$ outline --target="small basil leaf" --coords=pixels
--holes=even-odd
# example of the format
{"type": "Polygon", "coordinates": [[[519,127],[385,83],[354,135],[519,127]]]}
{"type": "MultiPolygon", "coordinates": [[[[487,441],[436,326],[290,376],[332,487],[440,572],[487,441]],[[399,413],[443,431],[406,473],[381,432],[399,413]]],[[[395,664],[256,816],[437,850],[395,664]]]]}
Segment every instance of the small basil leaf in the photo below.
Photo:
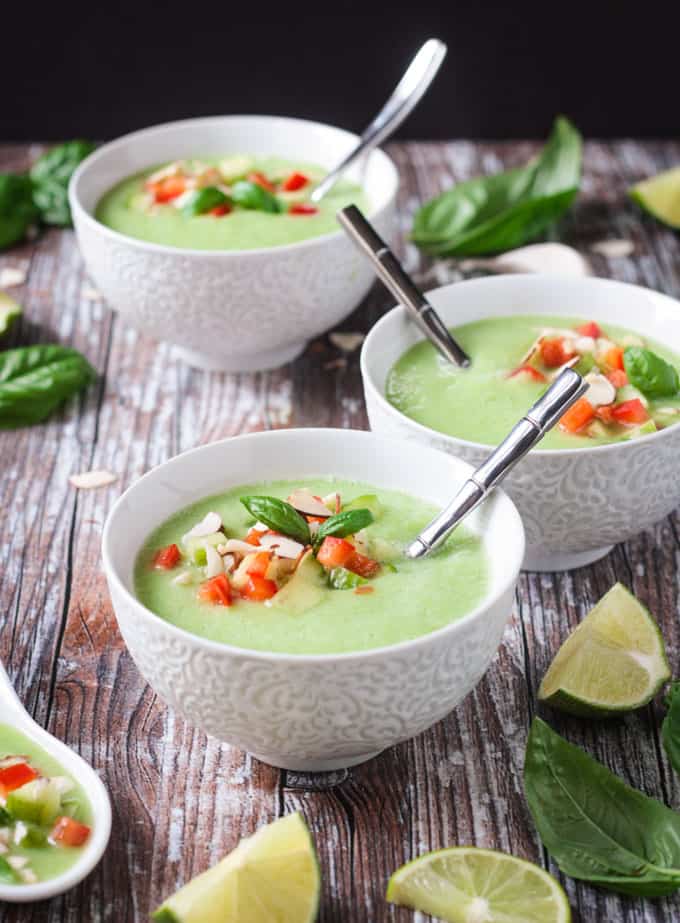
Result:
{"type": "Polygon", "coordinates": [[[68,198],[68,186],[72,175],[78,166],[95,148],[94,143],[82,140],[73,140],[53,147],[39,158],[31,168],[30,175],[33,185],[33,200],[40,212],[44,223],[59,226],[71,226],[72,222],[68,198]]]}
{"type": "Polygon", "coordinates": [[[364,584],[369,583],[367,579],[342,567],[336,567],[331,570],[328,575],[329,585],[334,589],[343,590],[352,589],[364,584]]]}
{"type": "Polygon", "coordinates": [[[95,372],[85,358],[76,350],[58,345],[39,345],[8,350],[0,354],[0,428],[13,428],[40,422],[49,416],[58,406],[93,380],[95,372]]]}
{"type": "Polygon", "coordinates": [[[307,521],[287,502],[275,497],[254,495],[241,497],[240,501],[256,520],[260,521],[272,529],[307,545],[311,543],[311,535],[307,521]]]}
{"type": "Polygon", "coordinates": [[[0,807],[0,826],[7,826],[12,823],[13,818],[11,814],[4,807],[0,807]]]}
{"type": "Polygon", "coordinates": [[[676,368],[650,350],[640,347],[627,347],[624,351],[624,367],[630,383],[645,395],[653,398],[674,396],[680,389],[680,382],[676,368]]]}
{"type": "Polygon", "coordinates": [[[258,210],[273,213],[279,213],[282,209],[281,203],[273,194],[258,184],[246,180],[236,182],[231,188],[231,195],[234,203],[246,209],[258,210]]]}
{"type": "Polygon", "coordinates": [[[320,544],[326,536],[344,537],[353,534],[370,525],[374,520],[373,514],[367,509],[357,509],[353,510],[346,510],[328,518],[321,524],[315,539],[315,543],[320,544]]]}
{"type": "Polygon", "coordinates": [[[532,724],[526,750],[524,774],[525,791],[530,811],[544,845],[565,874],[624,894],[649,897],[667,895],[680,888],[680,815],[653,799],[632,788],[580,749],[566,742],[543,721],[537,717],[532,724]]]}
{"type": "Polygon", "coordinates": [[[661,732],[663,745],[673,769],[680,775],[680,682],[675,681],[672,685],[666,699],[668,711],[662,724],[661,732]]]}
{"type": "Polygon", "coordinates": [[[23,239],[29,227],[39,219],[39,213],[33,201],[33,187],[29,177],[10,174],[0,174],[0,251],[23,239]]]}
{"type": "Polygon", "coordinates": [[[208,186],[194,192],[182,209],[187,216],[193,216],[200,215],[211,210],[211,209],[224,204],[229,204],[230,200],[221,190],[214,186],[208,186]]]}
{"type": "Polygon", "coordinates": [[[8,862],[0,855],[0,882],[12,884],[16,883],[17,877],[8,862]]]}

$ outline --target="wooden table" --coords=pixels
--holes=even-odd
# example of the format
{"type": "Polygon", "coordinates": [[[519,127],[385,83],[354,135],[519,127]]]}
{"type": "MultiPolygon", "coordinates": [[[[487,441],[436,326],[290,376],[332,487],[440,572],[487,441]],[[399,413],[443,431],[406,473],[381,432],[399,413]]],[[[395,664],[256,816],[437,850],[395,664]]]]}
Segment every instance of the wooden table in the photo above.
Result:
{"type": "MultiPolygon", "coordinates": [[[[594,602],[618,579],[632,588],[660,619],[673,665],[679,664],[678,585],[680,518],[672,517],[615,550],[598,564],[568,574],[523,575],[501,648],[485,678],[453,713],[426,733],[349,772],[314,776],[278,771],[189,727],[162,704],[140,677],[117,630],[100,564],[100,538],[106,513],[120,492],[149,468],[190,447],[244,431],[294,426],[366,427],[357,352],[345,357],[322,336],[293,364],[272,372],[250,375],[205,374],[175,362],[168,347],[144,338],[118,320],[85,279],[73,232],[54,231],[0,256],[0,267],[27,265],[28,283],[15,291],[26,311],[9,344],[59,340],[81,349],[100,372],[98,383],[45,425],[0,434],[0,655],[23,701],[36,720],[76,749],[97,768],[111,792],[115,816],[107,856],[84,884],[50,904],[0,908],[0,921],[141,922],[166,894],[217,860],[243,836],[286,812],[301,809],[315,834],[323,872],[322,923],[373,923],[414,920],[410,911],[391,908],[382,900],[388,876],[399,864],[424,851],[452,844],[474,844],[507,850],[553,868],[538,840],[522,792],[522,764],[528,725],[536,709],[536,687],[560,643],[594,602]],[[106,489],[77,493],[67,480],[70,473],[104,467],[118,474],[118,483],[106,489]]],[[[582,195],[561,226],[558,238],[587,251],[595,240],[626,237],[636,245],[633,257],[608,260],[592,254],[596,272],[680,296],[680,238],[641,214],[624,196],[629,183],[680,161],[680,143],[588,143],[582,195]]],[[[597,723],[549,715],[552,725],[642,790],[680,809],[680,784],[663,756],[659,741],[660,703],[617,722],[597,723]]],[[[457,142],[449,144],[395,144],[389,148],[401,171],[400,220],[405,233],[416,205],[451,181],[523,162],[537,147],[528,143],[497,145],[457,142]]],[[[680,898],[655,901],[624,900],[566,880],[576,920],[660,923],[680,918],[680,898]]],[[[412,245],[400,247],[407,266],[430,285],[458,277],[454,268],[422,259],[412,245]]],[[[342,329],[366,331],[390,305],[390,297],[377,287],[342,329]]],[[[38,148],[0,147],[0,170],[24,168],[38,148]]]]}

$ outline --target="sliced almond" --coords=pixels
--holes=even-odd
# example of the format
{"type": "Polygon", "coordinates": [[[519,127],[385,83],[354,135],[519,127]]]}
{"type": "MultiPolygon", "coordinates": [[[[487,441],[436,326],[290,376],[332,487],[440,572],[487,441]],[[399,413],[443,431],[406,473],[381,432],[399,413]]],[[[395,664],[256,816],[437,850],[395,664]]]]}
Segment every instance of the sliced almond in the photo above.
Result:
{"type": "Polygon", "coordinates": [[[176,176],[182,171],[183,164],[182,161],[175,161],[159,169],[147,177],[146,182],[151,184],[159,182],[164,179],[176,176]]]}
{"type": "Polygon", "coordinates": [[[660,407],[656,409],[656,413],[664,415],[675,415],[680,414],[680,408],[676,407],[669,407],[660,407]]]}
{"type": "Polygon", "coordinates": [[[19,845],[26,835],[28,831],[26,824],[22,821],[18,821],[14,828],[14,834],[13,836],[15,845],[19,845]]]}
{"type": "Polygon", "coordinates": [[[593,407],[604,406],[611,404],[616,400],[616,389],[606,377],[598,373],[590,373],[583,378],[589,385],[587,392],[584,395],[593,407]]]}
{"type": "MultiPolygon", "coordinates": [[[[29,862],[28,858],[24,856],[20,856],[12,855],[7,858],[7,862],[13,870],[18,871],[24,868],[29,862]]],[[[16,843],[20,842],[18,839],[16,843]]]]}
{"type": "Polygon", "coordinates": [[[236,557],[232,554],[227,554],[223,556],[223,566],[226,573],[231,573],[234,569],[236,565],[236,557]]]}
{"type": "Polygon", "coordinates": [[[631,346],[644,347],[645,343],[644,339],[638,335],[632,334],[627,334],[622,337],[621,342],[621,346],[626,347],[631,346]]]}
{"type": "Polygon", "coordinates": [[[196,524],[186,535],[190,537],[201,537],[218,532],[222,527],[222,521],[220,515],[214,512],[208,512],[202,521],[196,524]]]}
{"type": "Polygon", "coordinates": [[[358,332],[334,332],[329,335],[329,341],[337,348],[344,352],[350,353],[355,351],[363,342],[365,338],[365,334],[358,332]]]}
{"type": "Polygon", "coordinates": [[[291,559],[297,559],[300,554],[304,551],[304,545],[288,537],[274,533],[263,534],[260,544],[262,548],[275,552],[279,557],[291,559]]]}
{"type": "Polygon", "coordinates": [[[549,337],[559,337],[567,339],[575,339],[581,336],[576,330],[569,328],[547,327],[541,329],[541,335],[549,337]]]}
{"type": "Polygon", "coordinates": [[[545,337],[543,335],[539,335],[518,363],[518,367],[525,365],[532,359],[539,349],[545,337]]]}
{"type": "Polygon", "coordinates": [[[224,573],[224,567],[222,557],[214,547],[210,545],[206,545],[206,566],[205,573],[208,578],[212,578],[224,573]]]}
{"type": "Polygon", "coordinates": [[[266,532],[270,527],[265,524],[258,521],[250,529],[261,532],[266,532]]]}
{"type": "Polygon", "coordinates": [[[596,340],[596,351],[599,356],[606,353],[612,349],[616,348],[616,343],[605,337],[601,337],[596,340]]]}
{"type": "Polygon", "coordinates": [[[256,547],[247,542],[236,539],[227,539],[224,543],[220,544],[217,549],[219,554],[223,555],[230,554],[247,555],[253,553],[256,547]]]}
{"type": "Polygon", "coordinates": [[[287,497],[287,502],[300,512],[307,515],[322,517],[329,517],[331,514],[328,508],[324,503],[313,496],[310,491],[305,488],[301,488],[294,491],[287,497]]]}
{"type": "Polygon", "coordinates": [[[575,351],[582,355],[587,353],[591,353],[595,350],[596,342],[593,337],[585,336],[579,336],[572,340],[570,344],[575,351]]]}
{"type": "Polygon", "coordinates": [[[105,469],[95,470],[74,474],[69,477],[70,483],[78,489],[93,489],[107,486],[113,483],[117,480],[117,475],[105,469]]]}
{"type": "Polygon", "coordinates": [[[192,581],[192,574],[188,571],[182,571],[173,578],[171,582],[177,585],[189,585],[192,581]]]}
{"type": "Polygon", "coordinates": [[[591,245],[590,249],[594,252],[607,258],[623,258],[631,255],[635,249],[635,245],[631,240],[625,239],[609,239],[595,242],[591,245]]]}
{"type": "Polygon", "coordinates": [[[238,589],[242,589],[245,585],[248,579],[248,570],[254,560],[256,553],[251,552],[251,553],[245,556],[234,573],[232,579],[234,586],[238,589]]]}

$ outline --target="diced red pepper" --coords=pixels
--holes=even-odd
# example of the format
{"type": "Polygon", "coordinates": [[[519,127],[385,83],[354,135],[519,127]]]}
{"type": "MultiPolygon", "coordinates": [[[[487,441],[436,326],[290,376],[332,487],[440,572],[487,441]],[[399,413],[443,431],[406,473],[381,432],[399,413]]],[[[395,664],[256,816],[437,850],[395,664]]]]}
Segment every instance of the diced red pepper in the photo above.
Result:
{"type": "Polygon", "coordinates": [[[178,197],[186,191],[186,181],[184,177],[178,176],[173,176],[160,180],[156,183],[148,184],[149,191],[153,193],[156,203],[166,203],[178,197]]]}
{"type": "Polygon", "coordinates": [[[585,397],[581,397],[561,418],[559,424],[561,429],[567,432],[576,433],[592,420],[595,415],[595,410],[592,404],[585,397]]]}
{"type": "Polygon", "coordinates": [[[369,585],[362,585],[354,588],[354,593],[358,595],[366,595],[374,592],[374,587],[369,585]]]}
{"type": "Polygon", "coordinates": [[[576,330],[581,336],[597,339],[602,337],[602,330],[596,322],[591,321],[577,327],[576,330]]]}
{"type": "Polygon", "coordinates": [[[159,550],[154,557],[154,568],[161,569],[169,570],[174,568],[180,560],[181,556],[180,550],[176,544],[172,544],[159,550]]]}
{"type": "Polygon", "coordinates": [[[72,818],[65,816],[57,817],[57,819],[50,835],[51,839],[57,843],[65,846],[74,847],[82,846],[87,840],[90,834],[91,830],[89,826],[82,824],[72,818]]]}
{"type": "Polygon", "coordinates": [[[262,552],[257,552],[249,563],[247,569],[247,574],[253,576],[259,576],[264,577],[271,561],[271,553],[267,551],[260,551],[262,552]]]}
{"type": "Polygon", "coordinates": [[[547,367],[556,368],[562,365],[574,356],[574,352],[568,347],[564,338],[556,338],[552,339],[546,339],[541,342],[540,349],[542,361],[547,367]]]}
{"type": "Polygon", "coordinates": [[[616,405],[612,408],[613,418],[618,422],[624,424],[635,424],[642,423],[649,419],[649,414],[639,398],[635,398],[616,405]]]}
{"type": "Polygon", "coordinates": [[[379,571],[381,567],[380,563],[370,558],[355,551],[345,563],[344,567],[349,570],[363,577],[370,578],[375,576],[379,571]]]}
{"type": "Polygon", "coordinates": [[[250,530],[245,537],[245,542],[254,546],[260,545],[260,538],[264,533],[256,529],[250,529],[250,530]]]}
{"type": "Polygon", "coordinates": [[[263,601],[268,599],[275,595],[278,590],[277,582],[265,578],[256,574],[250,574],[245,585],[241,590],[241,596],[252,601],[263,601]]]}
{"type": "Polygon", "coordinates": [[[12,765],[0,770],[0,795],[4,798],[12,791],[30,782],[39,777],[39,773],[31,766],[25,762],[21,762],[12,765]]]}
{"type": "Polygon", "coordinates": [[[628,384],[628,378],[626,372],[617,368],[609,372],[606,376],[612,385],[617,389],[623,387],[628,384]]]}
{"type": "Polygon", "coordinates": [[[613,347],[604,354],[603,361],[610,369],[624,371],[624,366],[623,355],[624,351],[622,347],[613,347]]]}
{"type": "Polygon", "coordinates": [[[514,370],[510,373],[509,378],[513,378],[522,375],[538,382],[543,382],[547,381],[546,376],[531,365],[524,365],[514,370]]]}
{"type": "Polygon", "coordinates": [[[614,422],[613,405],[603,405],[596,408],[595,413],[596,418],[606,424],[614,422]]]}
{"type": "Polygon", "coordinates": [[[229,214],[232,210],[231,205],[227,203],[223,203],[214,207],[208,211],[208,214],[216,217],[220,217],[229,214]]]}
{"type": "Polygon", "coordinates": [[[294,203],[289,208],[289,214],[296,215],[305,215],[310,216],[318,213],[318,209],[316,206],[306,203],[294,203]]]}
{"type": "Polygon", "coordinates": [[[258,185],[270,192],[274,192],[275,188],[272,182],[262,173],[258,171],[249,173],[247,178],[250,182],[258,185]]]}
{"type": "Polygon", "coordinates": [[[230,606],[232,601],[231,590],[231,586],[227,577],[225,574],[221,574],[202,583],[199,588],[198,592],[198,596],[201,601],[210,603],[216,605],[230,606]]]}
{"type": "Polygon", "coordinates": [[[281,190],[288,192],[296,191],[302,188],[309,183],[309,178],[305,175],[297,171],[290,174],[283,182],[281,186],[281,190]]]}
{"type": "Polygon", "coordinates": [[[354,545],[344,539],[331,536],[327,536],[323,541],[317,554],[317,560],[325,567],[329,569],[337,567],[345,567],[347,562],[355,553],[354,545]]]}

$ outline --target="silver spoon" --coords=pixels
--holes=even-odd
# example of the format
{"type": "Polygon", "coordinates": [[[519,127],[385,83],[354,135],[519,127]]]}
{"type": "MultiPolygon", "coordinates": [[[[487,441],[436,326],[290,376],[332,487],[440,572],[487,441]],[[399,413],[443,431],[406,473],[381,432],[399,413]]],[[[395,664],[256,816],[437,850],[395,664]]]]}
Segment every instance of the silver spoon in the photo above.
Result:
{"type": "Polygon", "coordinates": [[[411,112],[425,93],[438,71],[447,51],[446,45],[438,39],[429,39],[418,51],[393,93],[384,106],[362,134],[357,144],[338,166],[331,170],[311,194],[311,201],[318,203],[332,187],[340,176],[357,158],[371,150],[392,134],[411,112]]]}
{"type": "Polygon", "coordinates": [[[470,358],[454,338],[435,310],[400,264],[396,257],[361,212],[354,204],[339,211],[336,216],[340,224],[361,252],[370,260],[377,275],[399,303],[403,305],[413,320],[444,358],[456,365],[466,368],[470,365],[470,358]]]}
{"type": "Polygon", "coordinates": [[[108,793],[95,771],[76,753],[41,727],[28,715],[16,694],[4,668],[0,662],[0,725],[7,725],[23,734],[36,743],[81,785],[87,796],[92,810],[93,821],[91,833],[76,862],[68,869],[55,877],[33,884],[0,884],[0,901],[23,903],[46,899],[71,889],[87,876],[101,858],[108,843],[111,827],[111,808],[108,793]]]}
{"type": "Polygon", "coordinates": [[[589,387],[586,381],[572,369],[566,369],[514,427],[509,434],[462,486],[449,505],[431,522],[426,526],[405,552],[406,557],[416,559],[424,557],[441,545],[461,521],[485,499],[491,491],[546,433],[589,387]]]}

